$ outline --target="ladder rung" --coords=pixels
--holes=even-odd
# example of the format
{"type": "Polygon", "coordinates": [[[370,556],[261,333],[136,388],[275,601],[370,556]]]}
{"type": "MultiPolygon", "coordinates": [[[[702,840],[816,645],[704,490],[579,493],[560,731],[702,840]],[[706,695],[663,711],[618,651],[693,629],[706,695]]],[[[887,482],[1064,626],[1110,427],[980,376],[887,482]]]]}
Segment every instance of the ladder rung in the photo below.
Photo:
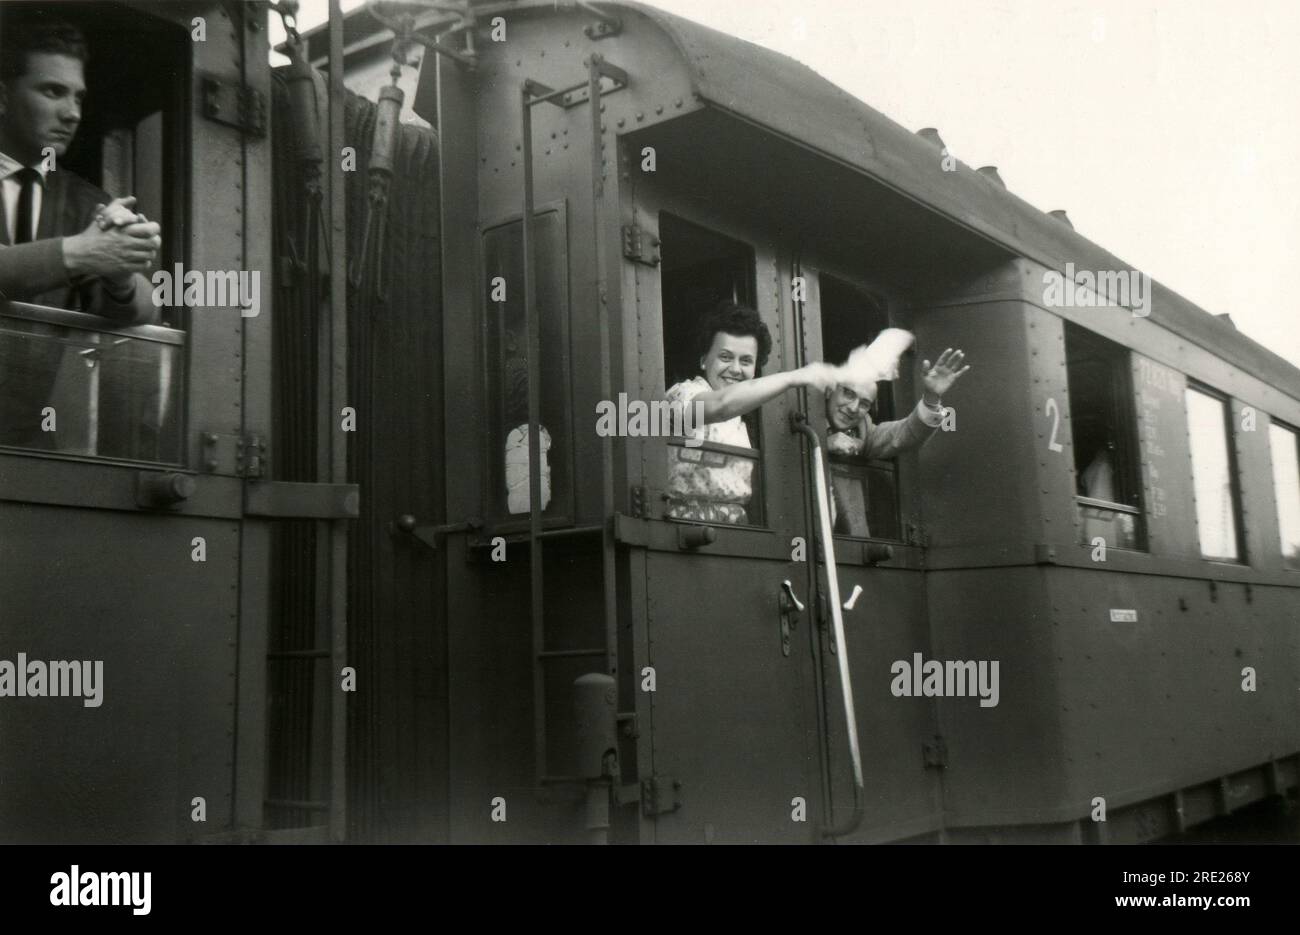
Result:
{"type": "Polygon", "coordinates": [[[267,799],[263,801],[266,807],[286,809],[301,809],[317,811],[329,811],[331,805],[326,801],[308,800],[279,800],[267,799]]]}
{"type": "Polygon", "coordinates": [[[592,649],[577,649],[551,650],[543,651],[538,654],[540,658],[558,658],[602,656],[606,654],[606,648],[596,648],[592,649]]]}

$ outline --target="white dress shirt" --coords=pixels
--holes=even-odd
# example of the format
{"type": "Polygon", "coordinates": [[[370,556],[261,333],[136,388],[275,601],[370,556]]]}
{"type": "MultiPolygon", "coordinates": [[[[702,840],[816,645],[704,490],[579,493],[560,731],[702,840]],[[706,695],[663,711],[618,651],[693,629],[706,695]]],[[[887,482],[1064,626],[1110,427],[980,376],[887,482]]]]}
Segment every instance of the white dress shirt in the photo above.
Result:
{"type": "MultiPolygon", "coordinates": [[[[16,233],[16,225],[18,206],[22,186],[13,175],[24,167],[21,163],[0,151],[0,179],[2,179],[6,229],[9,244],[13,244],[16,233]]],[[[43,189],[46,178],[46,169],[43,163],[32,167],[41,175],[41,184],[34,187],[32,203],[32,223],[33,239],[36,239],[39,228],[39,221],[43,198],[43,189]]]]}

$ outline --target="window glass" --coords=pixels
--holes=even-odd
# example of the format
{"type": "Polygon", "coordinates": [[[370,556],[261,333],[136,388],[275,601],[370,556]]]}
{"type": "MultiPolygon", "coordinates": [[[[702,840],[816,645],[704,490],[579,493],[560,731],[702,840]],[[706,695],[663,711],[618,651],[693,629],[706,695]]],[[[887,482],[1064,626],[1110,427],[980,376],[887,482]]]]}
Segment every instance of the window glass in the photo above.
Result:
{"type": "MultiPolygon", "coordinates": [[[[490,426],[487,433],[489,476],[488,515],[497,520],[528,517],[530,505],[528,374],[528,337],[526,328],[522,228],[519,220],[487,230],[484,235],[487,380],[490,426]]],[[[534,225],[536,307],[540,326],[539,385],[541,492],[544,517],[570,517],[572,488],[568,396],[569,350],[567,335],[567,262],[563,213],[555,209],[537,214],[534,225]]]]}
{"type": "MultiPolygon", "coordinates": [[[[831,473],[831,512],[834,532],[839,535],[894,540],[902,540],[898,491],[898,459],[870,460],[854,452],[860,446],[862,425],[842,431],[856,402],[858,414],[864,411],[872,424],[896,420],[893,381],[881,381],[877,383],[875,400],[858,399],[847,387],[824,402],[827,424],[826,449],[831,473]]],[[[843,364],[854,347],[872,342],[890,323],[886,300],[857,286],[823,273],[819,276],[823,353],[824,361],[843,364]]],[[[824,404],[810,398],[810,405],[824,404]]]]}
{"type": "Polygon", "coordinates": [[[148,326],[102,332],[55,322],[73,321],[94,322],[91,317],[14,304],[0,309],[0,445],[33,450],[174,464],[182,462],[180,396],[183,383],[183,334],[170,329],[148,326]]]}
{"type": "Polygon", "coordinates": [[[1295,430],[1275,422],[1270,425],[1270,438],[1274,486],[1277,504],[1281,549],[1287,567],[1300,569],[1300,437],[1295,430]]]}
{"type": "MultiPolygon", "coordinates": [[[[660,235],[664,362],[667,398],[688,404],[694,393],[708,389],[700,367],[699,325],[702,317],[723,300],[754,308],[754,251],[749,245],[688,222],[665,212],[660,214],[660,235]]],[[[742,525],[763,525],[764,507],[761,450],[761,408],[730,421],[708,425],[708,440],[691,447],[676,439],[668,442],[667,518],[742,525]]],[[[764,375],[761,367],[755,367],[755,377],[764,375]]]]}
{"type": "Polygon", "coordinates": [[[1108,546],[1133,550],[1145,548],[1145,528],[1143,523],[1129,350],[1070,323],[1065,323],[1065,337],[1071,437],[1076,475],[1076,508],[1084,544],[1102,537],[1108,546]]]}
{"type": "Polygon", "coordinates": [[[1199,541],[1202,555],[1209,559],[1236,561],[1241,553],[1238,536],[1239,510],[1229,438],[1227,401],[1222,398],[1189,386],[1185,394],[1199,541]]]}

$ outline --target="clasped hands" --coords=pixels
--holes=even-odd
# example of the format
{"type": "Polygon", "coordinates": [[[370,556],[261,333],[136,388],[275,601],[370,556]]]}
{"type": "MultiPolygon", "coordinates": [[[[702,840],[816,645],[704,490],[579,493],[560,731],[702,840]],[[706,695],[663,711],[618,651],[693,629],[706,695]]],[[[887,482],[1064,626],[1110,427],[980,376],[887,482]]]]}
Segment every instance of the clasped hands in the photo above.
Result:
{"type": "Polygon", "coordinates": [[[136,197],[116,198],[107,205],[97,205],[95,217],[82,233],[63,238],[64,263],[72,277],[85,276],[101,278],[120,291],[130,285],[134,274],[149,269],[161,245],[159,224],[147,220],[144,215],[135,212],[136,197]]]}

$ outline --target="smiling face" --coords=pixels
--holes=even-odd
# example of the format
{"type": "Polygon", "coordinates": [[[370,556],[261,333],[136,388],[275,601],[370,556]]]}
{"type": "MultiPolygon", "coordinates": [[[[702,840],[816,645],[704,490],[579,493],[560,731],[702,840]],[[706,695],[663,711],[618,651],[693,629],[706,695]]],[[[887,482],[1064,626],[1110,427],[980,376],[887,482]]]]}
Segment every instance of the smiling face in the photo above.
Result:
{"type": "Polygon", "coordinates": [[[863,412],[867,411],[874,402],[878,391],[877,386],[872,384],[864,396],[846,385],[840,385],[828,392],[826,407],[827,418],[833,430],[842,432],[853,428],[860,420],[863,412]]]}
{"type": "Polygon", "coordinates": [[[701,366],[711,389],[720,390],[735,383],[755,378],[758,352],[758,339],[749,335],[733,335],[720,331],[714,334],[712,344],[708,352],[701,360],[701,366]]]}
{"type": "Polygon", "coordinates": [[[58,157],[64,156],[81,120],[81,107],[86,93],[83,62],[73,57],[56,53],[30,52],[27,56],[27,67],[23,74],[6,82],[1,93],[4,107],[2,130],[4,151],[27,166],[41,160],[47,147],[58,157]]]}

